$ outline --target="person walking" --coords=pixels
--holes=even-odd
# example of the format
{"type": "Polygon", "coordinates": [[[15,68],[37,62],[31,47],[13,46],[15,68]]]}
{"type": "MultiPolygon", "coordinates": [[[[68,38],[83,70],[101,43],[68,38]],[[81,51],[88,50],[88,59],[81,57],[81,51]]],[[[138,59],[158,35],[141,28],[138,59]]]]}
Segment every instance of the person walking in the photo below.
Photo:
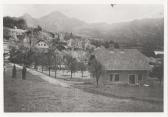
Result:
{"type": "Polygon", "coordinates": [[[25,80],[26,78],[26,66],[24,64],[22,71],[22,80],[25,80]]]}
{"type": "Polygon", "coordinates": [[[15,64],[14,64],[12,72],[12,78],[16,78],[16,68],[15,64]]]}

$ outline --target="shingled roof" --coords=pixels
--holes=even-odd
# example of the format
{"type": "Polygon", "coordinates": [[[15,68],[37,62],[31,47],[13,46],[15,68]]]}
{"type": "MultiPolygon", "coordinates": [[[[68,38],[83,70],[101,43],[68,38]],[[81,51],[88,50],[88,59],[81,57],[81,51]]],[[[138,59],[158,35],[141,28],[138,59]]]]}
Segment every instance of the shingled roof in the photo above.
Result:
{"type": "Polygon", "coordinates": [[[93,53],[98,61],[104,66],[105,70],[150,70],[150,67],[148,63],[148,58],[136,49],[118,49],[108,50],[102,47],[101,48],[97,48],[94,52],[95,53],[93,53]]]}

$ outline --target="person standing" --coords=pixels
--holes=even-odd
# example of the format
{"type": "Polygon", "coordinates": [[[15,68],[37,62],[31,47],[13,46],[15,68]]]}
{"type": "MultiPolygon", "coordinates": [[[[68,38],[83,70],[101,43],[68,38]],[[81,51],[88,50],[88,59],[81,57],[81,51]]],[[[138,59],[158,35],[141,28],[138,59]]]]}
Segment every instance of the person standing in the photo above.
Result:
{"type": "Polygon", "coordinates": [[[22,80],[25,80],[26,78],[26,66],[24,64],[22,71],[22,80]]]}
{"type": "Polygon", "coordinates": [[[12,78],[16,78],[16,68],[15,64],[14,64],[12,72],[12,78]]]}

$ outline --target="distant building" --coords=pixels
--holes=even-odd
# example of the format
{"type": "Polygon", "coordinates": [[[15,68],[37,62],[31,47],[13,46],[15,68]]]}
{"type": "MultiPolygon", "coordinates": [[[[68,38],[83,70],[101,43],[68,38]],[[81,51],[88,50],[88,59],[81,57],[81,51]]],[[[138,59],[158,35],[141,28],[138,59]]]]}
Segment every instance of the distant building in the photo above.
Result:
{"type": "Polygon", "coordinates": [[[150,65],[149,64],[149,59],[141,53],[136,49],[118,49],[108,50],[103,47],[96,49],[93,53],[93,55],[102,65],[104,69],[104,72],[100,79],[100,81],[102,84],[115,83],[113,82],[119,83],[138,84],[143,81],[148,77],[148,73],[151,69],[150,65]]]}
{"type": "Polygon", "coordinates": [[[35,44],[36,49],[37,48],[41,48],[45,49],[49,48],[48,44],[46,44],[48,43],[43,40],[41,40],[39,41],[35,44]]]}
{"type": "Polygon", "coordinates": [[[155,55],[164,55],[164,51],[154,51],[155,55]]]}

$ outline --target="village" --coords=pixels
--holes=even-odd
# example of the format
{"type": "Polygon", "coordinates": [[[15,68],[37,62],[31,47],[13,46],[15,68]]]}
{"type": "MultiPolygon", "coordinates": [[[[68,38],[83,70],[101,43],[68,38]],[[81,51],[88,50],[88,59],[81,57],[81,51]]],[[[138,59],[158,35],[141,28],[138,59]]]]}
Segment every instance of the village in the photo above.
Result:
{"type": "Polygon", "coordinates": [[[20,23],[12,23],[13,18],[6,17],[3,28],[4,64],[4,111],[7,112],[82,112],[107,112],[111,111],[116,112],[122,111],[127,112],[163,112],[163,86],[164,82],[163,77],[163,61],[164,54],[163,50],[155,50],[151,52],[152,56],[148,56],[143,53],[144,48],[140,46],[131,46],[115,41],[105,41],[102,39],[82,35],[71,32],[51,32],[38,25],[35,27],[28,27],[23,19],[15,21],[20,23]]]}

